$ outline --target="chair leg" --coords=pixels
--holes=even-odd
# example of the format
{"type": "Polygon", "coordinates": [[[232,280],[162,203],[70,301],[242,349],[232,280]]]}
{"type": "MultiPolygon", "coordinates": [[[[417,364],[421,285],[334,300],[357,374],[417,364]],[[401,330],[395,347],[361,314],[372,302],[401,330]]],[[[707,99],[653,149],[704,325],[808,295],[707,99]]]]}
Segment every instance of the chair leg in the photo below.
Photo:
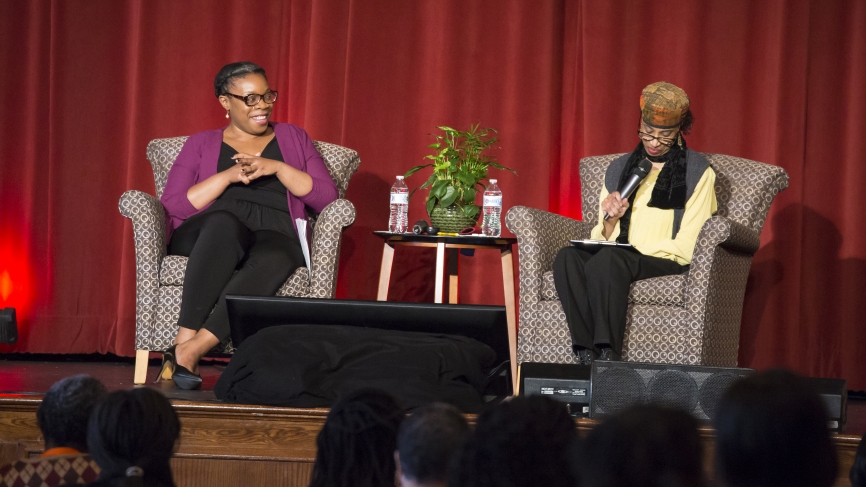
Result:
{"type": "Polygon", "coordinates": [[[145,384],[147,377],[147,370],[149,358],[149,350],[136,350],[134,381],[135,384],[145,384]]]}

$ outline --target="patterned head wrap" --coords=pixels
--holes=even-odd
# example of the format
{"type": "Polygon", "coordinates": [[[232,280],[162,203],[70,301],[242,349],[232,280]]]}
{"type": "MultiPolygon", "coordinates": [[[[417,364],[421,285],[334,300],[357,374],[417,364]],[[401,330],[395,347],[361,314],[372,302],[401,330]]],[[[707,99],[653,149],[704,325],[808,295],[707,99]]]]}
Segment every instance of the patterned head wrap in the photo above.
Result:
{"type": "Polygon", "coordinates": [[[656,128],[663,129],[678,127],[686,112],[688,112],[690,103],[687,95],[681,88],[666,82],[657,82],[647,86],[642,92],[640,99],[640,103],[642,118],[645,123],[656,128]]]}

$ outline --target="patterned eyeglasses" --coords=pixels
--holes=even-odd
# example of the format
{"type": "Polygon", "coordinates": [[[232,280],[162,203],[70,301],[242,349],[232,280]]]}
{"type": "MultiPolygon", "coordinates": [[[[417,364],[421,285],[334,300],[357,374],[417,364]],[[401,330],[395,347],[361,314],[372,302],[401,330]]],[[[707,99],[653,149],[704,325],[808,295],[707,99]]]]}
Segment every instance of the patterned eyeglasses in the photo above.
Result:
{"type": "Polygon", "coordinates": [[[650,142],[656,140],[661,144],[665,146],[669,147],[673,145],[675,140],[674,138],[661,137],[657,137],[647,133],[638,130],[638,134],[641,139],[645,141],[650,142]]]}
{"type": "Polygon", "coordinates": [[[230,93],[227,92],[223,94],[242,100],[248,106],[253,106],[258,105],[259,101],[264,100],[268,104],[273,104],[277,98],[278,93],[275,91],[269,91],[263,95],[255,94],[250,94],[243,96],[230,93]]]}

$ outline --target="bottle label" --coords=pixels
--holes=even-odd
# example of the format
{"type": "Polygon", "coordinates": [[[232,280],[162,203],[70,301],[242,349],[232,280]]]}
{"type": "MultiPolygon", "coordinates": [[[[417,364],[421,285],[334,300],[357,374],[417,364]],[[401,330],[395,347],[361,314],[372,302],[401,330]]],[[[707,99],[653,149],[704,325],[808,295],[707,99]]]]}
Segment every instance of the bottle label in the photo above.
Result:
{"type": "Polygon", "coordinates": [[[495,206],[502,207],[502,195],[484,195],[483,200],[483,206],[487,207],[488,206],[495,206]]]}
{"type": "Polygon", "coordinates": [[[394,192],[396,193],[391,193],[390,198],[390,204],[408,204],[408,193],[398,193],[394,192]]]}

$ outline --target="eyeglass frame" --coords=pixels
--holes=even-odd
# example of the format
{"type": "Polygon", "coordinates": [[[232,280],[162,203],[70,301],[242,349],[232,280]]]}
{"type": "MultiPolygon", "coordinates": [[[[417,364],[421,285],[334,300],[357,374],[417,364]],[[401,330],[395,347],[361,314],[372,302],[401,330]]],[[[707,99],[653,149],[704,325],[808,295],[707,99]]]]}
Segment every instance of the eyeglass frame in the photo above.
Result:
{"type": "Polygon", "coordinates": [[[639,138],[647,142],[651,142],[652,140],[656,140],[662,145],[669,147],[673,146],[677,138],[665,138],[657,136],[652,135],[648,133],[642,132],[639,128],[638,132],[639,138]],[[649,137],[647,138],[643,137],[649,137]]]}
{"type": "Polygon", "coordinates": [[[269,104],[273,104],[276,100],[278,95],[278,91],[270,90],[264,94],[259,94],[253,93],[246,95],[237,95],[227,92],[223,93],[223,95],[231,96],[238,99],[243,101],[245,105],[251,107],[257,105],[261,101],[269,94],[273,94],[273,99],[270,103],[265,100],[265,103],[269,104]],[[259,97],[251,104],[249,100],[252,97],[259,97]]]}

